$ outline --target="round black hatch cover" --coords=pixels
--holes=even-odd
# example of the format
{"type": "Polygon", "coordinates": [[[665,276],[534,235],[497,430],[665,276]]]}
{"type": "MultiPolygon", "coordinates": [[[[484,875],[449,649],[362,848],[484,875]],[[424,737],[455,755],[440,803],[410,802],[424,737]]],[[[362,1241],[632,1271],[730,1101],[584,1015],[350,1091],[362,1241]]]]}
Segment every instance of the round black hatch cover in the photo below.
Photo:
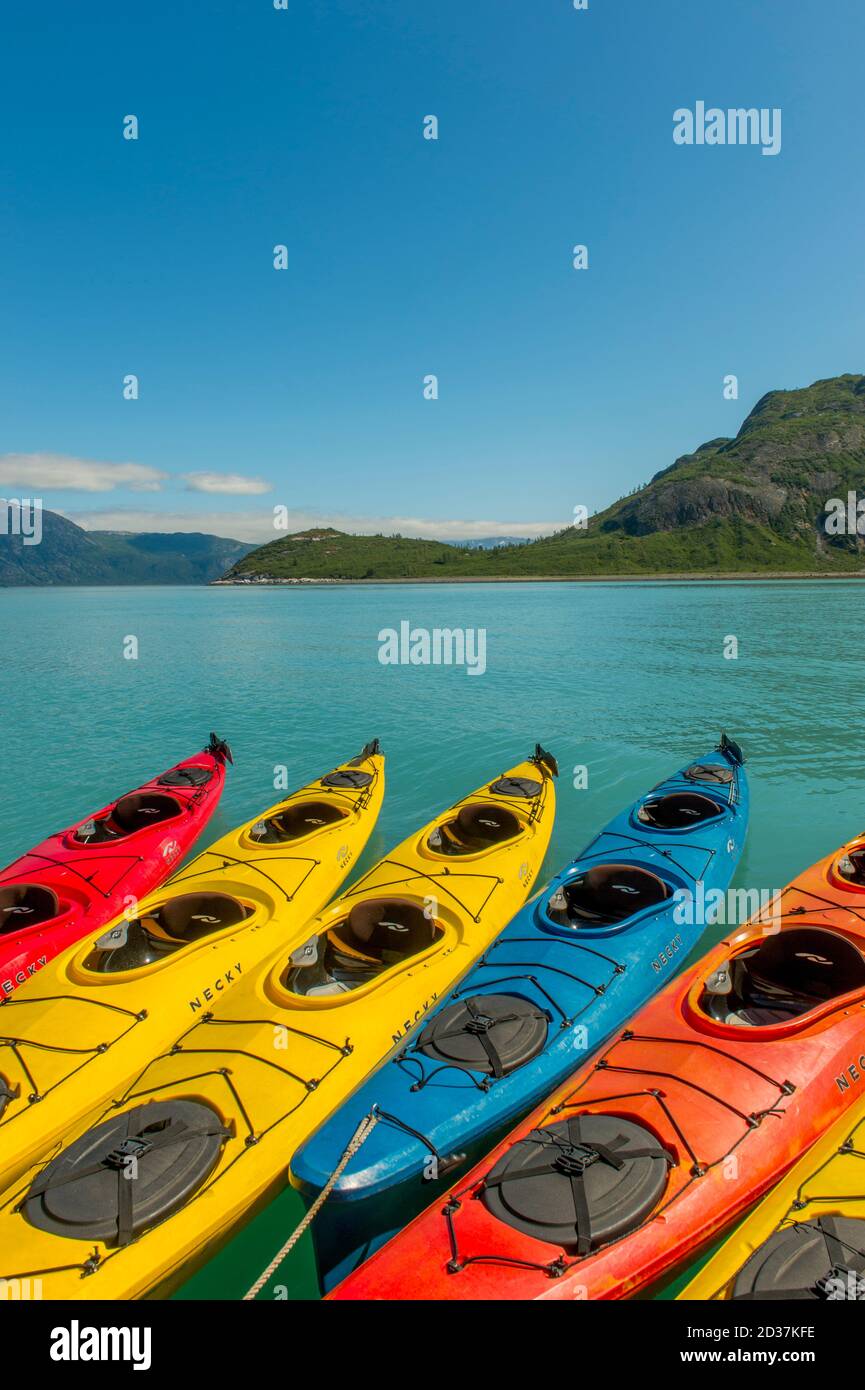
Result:
{"type": "Polygon", "coordinates": [[[321,778],[321,785],[330,787],[360,789],[369,785],[373,780],[373,773],[354,768],[344,768],[335,770],[321,778]]]}
{"type": "Polygon", "coordinates": [[[490,784],[490,791],[494,794],[524,799],[531,799],[538,795],[542,789],[542,782],[530,778],[505,776],[490,784]]]}
{"type": "Polygon", "coordinates": [[[578,1116],[534,1131],[510,1149],[484,1182],[483,1201],[491,1214],[522,1233],[582,1255],[633,1232],[653,1211],[667,1186],[668,1155],[650,1130],[615,1115],[594,1114],[578,1116]]]}
{"type": "Polygon", "coordinates": [[[816,1299],[865,1301],[865,1220],[824,1216],[814,1221],[792,1225],[776,1232],[751,1256],[738,1275],[733,1292],[734,1299],[751,1299],[801,1300],[816,1299]]]}
{"type": "Polygon", "coordinates": [[[696,763],[687,768],[684,775],[689,781],[720,785],[729,785],[733,780],[733,771],[731,767],[718,764],[704,764],[696,763]]]}
{"type": "Polygon", "coordinates": [[[198,766],[188,766],[174,769],[159,777],[157,785],[180,787],[199,787],[208,783],[213,775],[212,769],[198,766]]]}
{"type": "Polygon", "coordinates": [[[200,1186],[214,1168],[227,1133],[215,1111],[205,1104],[185,1100],[142,1105],[96,1126],[64,1150],[35,1178],[22,1205],[24,1217],[35,1227],[62,1236],[122,1246],[181,1207],[200,1186]]]}
{"type": "Polygon", "coordinates": [[[480,1072],[500,1079],[542,1053],[547,1039],[549,1016],[529,1001],[516,995],[479,994],[449,1005],[434,1017],[418,1039],[415,1050],[442,1064],[480,1072]]]}

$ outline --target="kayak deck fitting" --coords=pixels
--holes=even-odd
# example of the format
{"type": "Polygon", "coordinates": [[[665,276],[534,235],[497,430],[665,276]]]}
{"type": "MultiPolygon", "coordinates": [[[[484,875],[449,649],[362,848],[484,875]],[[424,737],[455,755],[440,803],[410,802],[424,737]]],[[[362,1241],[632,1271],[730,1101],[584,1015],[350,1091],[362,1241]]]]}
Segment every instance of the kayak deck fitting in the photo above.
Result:
{"type": "Polygon", "coordinates": [[[495,1137],[572,1072],[575,1062],[597,1050],[682,964],[704,930],[701,914],[679,910],[698,881],[706,893],[726,890],[742,852],[749,818],[748,786],[739,749],[724,739],[719,749],[670,776],[613,819],[541,894],[522,909],[420,1029],[301,1148],[291,1163],[291,1179],[309,1205],[328,1187],[330,1192],[312,1227],[319,1272],[328,1288],[359,1264],[483,1154],[495,1137]],[[356,1129],[366,1115],[376,1115],[376,1127],[333,1185],[330,1178],[356,1129]]]}
{"type": "Polygon", "coordinates": [[[287,1163],[296,1147],[405,1036],[453,980],[466,970],[532,890],[547,848],[556,811],[551,758],[540,753],[466,798],[399,846],[308,925],[299,945],[281,950],[234,985],[232,992],[175,1033],[171,1045],[68,1133],[68,1143],[47,1166],[37,1164],[0,1196],[0,1277],[22,1277],[39,1269],[45,1297],[112,1298],[163,1296],[207,1260],[241,1223],[285,1187],[287,1163]],[[135,1162],[138,1181],[125,1182],[124,1169],[135,1162]]]}

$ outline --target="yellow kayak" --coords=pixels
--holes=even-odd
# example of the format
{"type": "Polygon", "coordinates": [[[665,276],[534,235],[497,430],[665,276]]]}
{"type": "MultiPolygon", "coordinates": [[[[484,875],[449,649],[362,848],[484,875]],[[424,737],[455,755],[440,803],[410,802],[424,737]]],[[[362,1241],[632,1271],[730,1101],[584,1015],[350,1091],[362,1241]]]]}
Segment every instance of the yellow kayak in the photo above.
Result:
{"type": "Polygon", "coordinates": [[[298,947],[282,951],[235,984],[229,997],[213,1001],[164,1051],[69,1134],[67,1148],[0,1194],[0,1278],[40,1277],[45,1299],[124,1299],[166,1296],[286,1184],[289,1160],[302,1142],[402,1040],[415,1023],[479,956],[535,887],[555,819],[554,760],[539,748],[535,757],[502,774],[409,837],[310,923],[298,947]]]}
{"type": "Polygon", "coordinates": [[[384,793],[384,760],[375,741],[358,756],[286,798],[216,842],[158,890],[130,908],[98,937],[84,940],[55,958],[0,1006],[0,1188],[5,1188],[37,1159],[56,1151],[73,1127],[116,1094],[138,1070],[240,983],[249,971],[280,947],[296,943],[308,922],[338,890],[363,849],[379,815],[384,793]]]}
{"type": "MultiPolygon", "coordinates": [[[[803,1301],[865,1301],[865,1099],[860,1100],[841,1116],[746,1219],[678,1296],[682,1300],[803,1301]]],[[[864,1057],[852,1061],[848,1072],[833,1083],[850,1088],[865,1067],[864,1057]]]]}

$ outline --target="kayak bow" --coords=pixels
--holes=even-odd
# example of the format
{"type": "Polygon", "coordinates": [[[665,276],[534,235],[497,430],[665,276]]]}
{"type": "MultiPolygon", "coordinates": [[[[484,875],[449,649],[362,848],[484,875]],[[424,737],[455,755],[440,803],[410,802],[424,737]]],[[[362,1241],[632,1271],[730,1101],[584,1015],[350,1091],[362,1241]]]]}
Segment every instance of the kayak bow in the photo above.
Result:
{"type": "Polygon", "coordinates": [[[7,995],[31,978],[61,951],[113,919],[128,906],[158,887],[180,864],[206,826],[222,795],[226,761],[232,761],[228,744],[212,735],[206,748],[80,822],[52,836],[0,872],[0,996],[7,995]]]}

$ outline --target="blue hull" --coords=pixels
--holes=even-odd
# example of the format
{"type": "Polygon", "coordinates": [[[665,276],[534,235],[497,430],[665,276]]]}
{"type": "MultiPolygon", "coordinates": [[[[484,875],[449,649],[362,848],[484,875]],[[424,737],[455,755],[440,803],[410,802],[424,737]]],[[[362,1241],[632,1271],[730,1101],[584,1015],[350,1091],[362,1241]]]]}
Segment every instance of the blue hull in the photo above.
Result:
{"type": "MultiPolygon", "coordinates": [[[[331,1287],[425,1207],[521,1117],[622,1026],[680,968],[702,934],[713,905],[729,885],[743,850],[749,811],[748,781],[737,757],[722,746],[654,788],[608,824],[586,849],[517,915],[459,985],[412,1036],[298,1152],[291,1165],[292,1181],[310,1203],[331,1176],[360,1120],[376,1107],[380,1120],[327,1199],[312,1228],[324,1287],[331,1287]],[[484,1067],[469,1071],[419,1044],[446,1008],[452,1012],[439,1026],[446,1050],[454,1047],[450,1017],[466,1020],[464,1000],[471,999],[471,1031],[484,1031],[474,1020],[481,1010],[474,1001],[486,994],[513,1000],[528,1018],[513,1047],[523,1045],[529,1058],[503,1076],[502,1058],[483,1044],[484,1067]],[[613,924],[562,921],[561,905],[569,890],[578,898],[589,871],[611,864],[647,871],[670,895],[613,924]],[[718,812],[696,825],[664,830],[642,820],[664,796],[684,794],[689,805],[694,793],[715,803],[718,812]],[[695,780],[694,767],[717,769],[718,783],[710,770],[695,780]]],[[[509,1015],[500,1032],[520,1033],[509,1015]]]]}

